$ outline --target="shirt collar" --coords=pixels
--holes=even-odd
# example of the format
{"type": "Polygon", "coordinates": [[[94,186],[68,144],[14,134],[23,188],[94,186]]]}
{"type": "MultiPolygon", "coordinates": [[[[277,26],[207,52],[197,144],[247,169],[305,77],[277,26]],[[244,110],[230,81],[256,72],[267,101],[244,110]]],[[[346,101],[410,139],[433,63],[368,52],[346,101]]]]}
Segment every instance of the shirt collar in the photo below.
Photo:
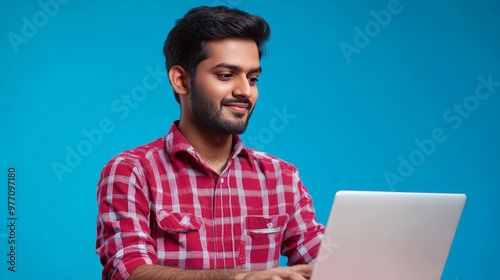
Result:
{"type": "MultiPolygon", "coordinates": [[[[202,159],[199,155],[188,141],[182,134],[179,130],[178,127],[179,120],[173,122],[167,135],[166,136],[165,145],[167,154],[172,161],[176,155],[181,152],[188,153],[196,159],[202,159]]],[[[246,147],[238,135],[233,134],[233,150],[230,157],[230,160],[234,160],[236,157],[240,156],[244,157],[248,161],[249,165],[253,168],[254,159],[252,155],[251,149],[246,147]]]]}

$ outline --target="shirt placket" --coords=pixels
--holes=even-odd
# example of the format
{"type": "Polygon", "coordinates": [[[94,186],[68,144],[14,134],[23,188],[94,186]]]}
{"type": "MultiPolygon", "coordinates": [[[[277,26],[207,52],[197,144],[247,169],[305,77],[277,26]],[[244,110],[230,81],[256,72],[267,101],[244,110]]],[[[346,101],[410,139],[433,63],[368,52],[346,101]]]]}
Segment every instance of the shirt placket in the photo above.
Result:
{"type": "Polygon", "coordinates": [[[224,225],[224,219],[227,218],[224,212],[224,208],[226,207],[225,202],[223,188],[225,180],[223,176],[219,176],[216,181],[214,195],[214,207],[213,212],[214,218],[216,222],[214,225],[215,226],[214,241],[215,254],[216,258],[215,267],[216,269],[220,269],[225,268],[226,264],[224,250],[225,252],[224,243],[224,237],[227,233],[225,232],[224,225]]]}

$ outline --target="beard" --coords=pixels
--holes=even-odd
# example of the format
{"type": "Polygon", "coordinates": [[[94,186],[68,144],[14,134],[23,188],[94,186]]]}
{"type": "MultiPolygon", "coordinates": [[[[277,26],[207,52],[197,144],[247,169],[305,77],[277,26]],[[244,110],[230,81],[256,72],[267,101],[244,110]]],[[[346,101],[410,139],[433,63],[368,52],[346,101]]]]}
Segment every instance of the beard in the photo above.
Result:
{"type": "Polygon", "coordinates": [[[190,95],[191,107],[194,115],[195,121],[204,127],[218,134],[242,134],[246,129],[253,110],[252,103],[249,99],[225,98],[221,100],[220,104],[206,97],[206,96],[203,92],[199,92],[193,83],[191,86],[191,91],[190,95]],[[248,115],[245,120],[246,113],[239,113],[229,112],[236,118],[230,119],[224,116],[223,109],[225,104],[236,103],[235,102],[248,104],[248,115]]]}

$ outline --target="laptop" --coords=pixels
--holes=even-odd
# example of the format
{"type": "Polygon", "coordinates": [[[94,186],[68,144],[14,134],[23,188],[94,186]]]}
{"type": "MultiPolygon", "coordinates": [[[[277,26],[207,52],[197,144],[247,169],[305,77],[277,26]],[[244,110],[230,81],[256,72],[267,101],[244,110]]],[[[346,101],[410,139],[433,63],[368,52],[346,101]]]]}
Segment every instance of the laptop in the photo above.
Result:
{"type": "Polygon", "coordinates": [[[465,194],[394,192],[362,191],[338,191],[335,196],[322,243],[314,267],[311,280],[440,280],[455,233],[466,199],[465,194]]]}

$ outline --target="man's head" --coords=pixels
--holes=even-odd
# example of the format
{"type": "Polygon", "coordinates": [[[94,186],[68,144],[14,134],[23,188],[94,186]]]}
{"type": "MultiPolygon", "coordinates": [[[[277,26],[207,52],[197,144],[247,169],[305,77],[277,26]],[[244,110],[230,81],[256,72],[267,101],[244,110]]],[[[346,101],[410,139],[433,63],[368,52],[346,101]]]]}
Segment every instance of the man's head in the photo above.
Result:
{"type": "Polygon", "coordinates": [[[238,10],[220,6],[218,7],[201,7],[192,9],[182,18],[178,20],[168,36],[164,47],[164,51],[169,78],[174,90],[176,100],[181,104],[181,110],[190,109],[193,121],[204,126],[217,133],[242,133],[245,129],[258,94],[255,83],[261,70],[259,61],[263,53],[264,44],[270,37],[270,27],[263,18],[238,10]]]}

